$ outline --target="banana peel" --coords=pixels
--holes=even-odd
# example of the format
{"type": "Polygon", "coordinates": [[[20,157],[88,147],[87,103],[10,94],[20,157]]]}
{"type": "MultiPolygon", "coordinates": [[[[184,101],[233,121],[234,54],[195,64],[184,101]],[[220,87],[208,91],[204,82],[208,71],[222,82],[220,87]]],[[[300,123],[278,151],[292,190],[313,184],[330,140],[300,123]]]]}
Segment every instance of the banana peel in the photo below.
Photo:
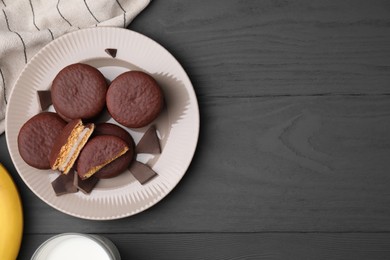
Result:
{"type": "Polygon", "coordinates": [[[5,260],[15,260],[18,255],[21,243],[23,230],[23,214],[21,202],[19,194],[13,181],[10,175],[0,162],[0,259],[5,260]]]}

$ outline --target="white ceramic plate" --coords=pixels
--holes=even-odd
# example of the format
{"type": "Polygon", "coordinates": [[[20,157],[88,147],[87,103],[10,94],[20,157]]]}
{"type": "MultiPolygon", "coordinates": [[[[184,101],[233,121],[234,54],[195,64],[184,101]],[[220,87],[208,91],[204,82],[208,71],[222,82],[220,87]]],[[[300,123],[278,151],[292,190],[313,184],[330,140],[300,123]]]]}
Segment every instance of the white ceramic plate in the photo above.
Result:
{"type": "MultiPolygon", "coordinates": [[[[20,176],[31,190],[46,203],[63,212],[80,218],[101,220],[121,218],[136,214],[154,205],[168,194],[178,183],[185,173],[192,159],[197,143],[199,131],[199,112],[195,92],[187,75],[176,59],[163,47],[149,38],[133,31],[117,28],[100,27],[81,30],[67,34],[51,42],[32,58],[19,77],[10,96],[6,114],[6,133],[7,143],[11,157],[20,176]],[[27,165],[19,155],[17,143],[17,136],[22,125],[34,115],[40,112],[36,91],[50,89],[51,83],[56,74],[67,65],[78,62],[87,63],[99,69],[107,78],[111,80],[121,73],[128,70],[141,70],[150,74],[158,81],[163,90],[166,103],[166,107],[162,113],[153,123],[157,127],[161,141],[162,151],[161,155],[138,157],[137,159],[146,163],[154,169],[159,175],[143,186],[128,172],[114,178],[100,181],[91,194],[86,195],[81,192],[57,197],[52,189],[51,183],[59,174],[50,170],[38,170],[27,165]],[[118,51],[115,59],[111,57],[105,52],[105,48],[116,48],[118,51]]],[[[137,143],[148,127],[140,129],[127,129],[137,143]]],[[[100,120],[116,123],[107,115],[100,120]]]]}

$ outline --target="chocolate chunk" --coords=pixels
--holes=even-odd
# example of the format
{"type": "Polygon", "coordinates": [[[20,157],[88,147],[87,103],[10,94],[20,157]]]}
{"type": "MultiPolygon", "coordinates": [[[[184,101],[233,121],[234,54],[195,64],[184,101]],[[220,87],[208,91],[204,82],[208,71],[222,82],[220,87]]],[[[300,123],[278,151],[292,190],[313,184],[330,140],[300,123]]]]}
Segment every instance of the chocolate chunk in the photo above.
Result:
{"type": "Polygon", "coordinates": [[[43,111],[49,108],[50,105],[52,105],[51,95],[51,91],[49,90],[38,90],[37,93],[41,109],[43,111]]]}
{"type": "Polygon", "coordinates": [[[70,193],[76,193],[78,190],[76,186],[75,187],[73,183],[74,181],[74,177],[75,173],[76,172],[72,171],[67,174],[61,174],[52,182],[52,186],[57,196],[59,196],[70,193]]]}
{"type": "Polygon", "coordinates": [[[140,141],[138,143],[136,147],[136,153],[143,153],[156,154],[160,154],[161,152],[160,143],[157,134],[155,126],[151,126],[145,133],[142,137],[140,141]]]}
{"type": "Polygon", "coordinates": [[[73,181],[74,186],[78,188],[80,190],[85,194],[89,194],[97,184],[99,180],[99,178],[92,176],[89,178],[85,180],[83,180],[77,175],[79,174],[75,174],[74,177],[74,183],[73,181]]]}
{"type": "Polygon", "coordinates": [[[148,166],[147,165],[137,161],[135,161],[130,165],[129,169],[130,171],[137,180],[142,184],[144,184],[151,180],[153,177],[157,176],[157,173],[155,172],[148,166]]]}
{"type": "Polygon", "coordinates": [[[106,50],[104,51],[112,57],[115,58],[117,53],[117,49],[110,48],[106,48],[108,49],[104,49],[106,50]]]}

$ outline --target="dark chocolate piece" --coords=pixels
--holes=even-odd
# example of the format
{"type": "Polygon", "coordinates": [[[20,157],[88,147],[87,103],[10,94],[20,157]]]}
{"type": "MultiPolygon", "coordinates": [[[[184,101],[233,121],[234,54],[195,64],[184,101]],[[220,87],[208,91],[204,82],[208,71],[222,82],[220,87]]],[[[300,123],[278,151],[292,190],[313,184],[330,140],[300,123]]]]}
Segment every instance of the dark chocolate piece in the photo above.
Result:
{"type": "Polygon", "coordinates": [[[147,165],[137,161],[132,161],[134,162],[130,165],[129,170],[138,181],[142,184],[144,184],[151,180],[153,177],[157,176],[157,173],[155,172],[148,166],[147,165]]]}
{"type": "Polygon", "coordinates": [[[43,111],[49,108],[50,105],[52,105],[51,95],[51,91],[49,90],[38,90],[37,93],[41,109],[43,111]]]}
{"type": "Polygon", "coordinates": [[[151,126],[144,134],[141,139],[138,143],[136,147],[136,153],[143,153],[156,154],[160,154],[161,152],[160,143],[157,134],[155,126],[151,126]]]}
{"type": "Polygon", "coordinates": [[[76,186],[74,186],[74,177],[75,173],[76,172],[72,171],[67,174],[61,174],[51,183],[54,190],[57,196],[60,196],[66,194],[72,193],[76,193],[78,190],[76,186]]]}
{"type": "Polygon", "coordinates": [[[85,194],[89,194],[97,184],[99,180],[100,179],[92,175],[90,178],[83,180],[80,178],[78,174],[75,174],[74,177],[74,183],[73,181],[74,186],[78,188],[80,190],[85,194]]]}
{"type": "Polygon", "coordinates": [[[105,49],[105,52],[112,57],[115,58],[117,53],[117,49],[110,48],[106,48],[108,49],[105,49]]]}

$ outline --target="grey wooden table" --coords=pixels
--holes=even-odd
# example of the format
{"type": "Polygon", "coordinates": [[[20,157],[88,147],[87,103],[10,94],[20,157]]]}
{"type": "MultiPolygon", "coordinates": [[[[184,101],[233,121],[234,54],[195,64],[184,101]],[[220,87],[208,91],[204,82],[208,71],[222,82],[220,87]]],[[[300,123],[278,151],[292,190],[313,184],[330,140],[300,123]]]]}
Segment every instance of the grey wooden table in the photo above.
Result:
{"type": "Polygon", "coordinates": [[[24,207],[25,219],[24,236],[19,258],[28,259],[39,244],[49,237],[64,232],[80,232],[101,234],[111,239],[118,247],[124,259],[390,259],[390,1],[283,1],[227,0],[221,1],[155,0],[134,21],[129,28],[152,38],[167,48],[181,63],[192,81],[199,101],[201,118],[200,138],[194,159],[182,181],[164,200],[141,214],[120,220],[99,222],[78,219],[54,210],[35,196],[20,179],[9,157],[4,134],[0,138],[1,162],[10,170],[20,190],[24,207]]]}

